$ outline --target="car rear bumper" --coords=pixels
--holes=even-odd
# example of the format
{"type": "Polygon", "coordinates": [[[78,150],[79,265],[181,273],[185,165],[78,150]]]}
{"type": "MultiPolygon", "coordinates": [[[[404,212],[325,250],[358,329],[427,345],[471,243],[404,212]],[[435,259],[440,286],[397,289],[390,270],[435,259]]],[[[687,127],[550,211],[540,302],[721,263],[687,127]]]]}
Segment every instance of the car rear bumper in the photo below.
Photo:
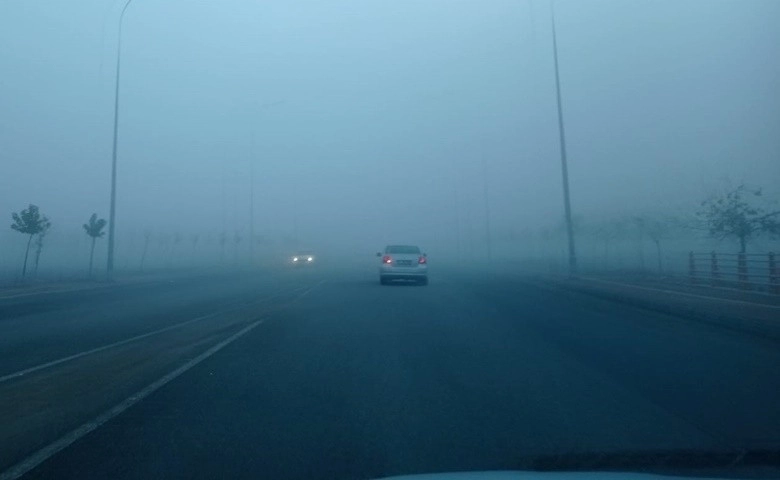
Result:
{"type": "Polygon", "coordinates": [[[428,276],[428,268],[405,268],[391,267],[389,268],[380,268],[379,273],[380,277],[388,279],[420,279],[428,276]]]}
{"type": "Polygon", "coordinates": [[[427,282],[428,274],[418,274],[414,275],[406,274],[394,274],[392,275],[381,275],[380,278],[381,281],[389,282],[398,280],[399,281],[409,281],[420,282],[424,281],[427,282]]]}

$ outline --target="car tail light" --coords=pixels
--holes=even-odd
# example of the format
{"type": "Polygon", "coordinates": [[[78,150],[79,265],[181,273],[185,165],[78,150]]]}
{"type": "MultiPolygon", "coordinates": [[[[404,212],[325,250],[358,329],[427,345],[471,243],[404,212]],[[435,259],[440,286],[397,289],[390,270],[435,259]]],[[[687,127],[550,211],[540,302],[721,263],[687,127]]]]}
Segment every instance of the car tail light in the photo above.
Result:
{"type": "Polygon", "coordinates": [[[418,260],[418,264],[427,264],[427,258],[424,256],[420,256],[418,260]]]}
{"type": "Polygon", "coordinates": [[[385,264],[391,264],[392,262],[392,257],[388,255],[386,255],[382,257],[382,263],[385,264]]]}

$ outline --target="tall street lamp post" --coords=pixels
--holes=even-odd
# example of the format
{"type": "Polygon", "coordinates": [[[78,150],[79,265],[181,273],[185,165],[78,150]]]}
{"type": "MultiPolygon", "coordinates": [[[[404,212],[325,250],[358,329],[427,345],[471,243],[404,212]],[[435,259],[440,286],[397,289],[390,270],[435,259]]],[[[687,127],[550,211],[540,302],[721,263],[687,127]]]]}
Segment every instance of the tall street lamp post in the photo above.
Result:
{"type": "Polygon", "coordinates": [[[555,75],[557,106],[560,144],[562,175],[563,191],[566,227],[568,239],[568,265],[570,275],[575,275],[577,271],[577,262],[575,248],[575,243],[570,201],[568,171],[565,137],[565,133],[562,108],[559,73],[554,11],[552,11],[552,33],[555,75]]]}
{"type": "Polygon", "coordinates": [[[118,129],[119,103],[120,70],[121,62],[121,48],[122,26],[123,18],[126,11],[132,0],[127,0],[120,14],[118,35],[117,42],[117,52],[115,82],[113,137],[112,160],[110,203],[107,264],[106,273],[108,281],[112,278],[114,266],[115,224],[116,198],[117,155],[118,129]]]}

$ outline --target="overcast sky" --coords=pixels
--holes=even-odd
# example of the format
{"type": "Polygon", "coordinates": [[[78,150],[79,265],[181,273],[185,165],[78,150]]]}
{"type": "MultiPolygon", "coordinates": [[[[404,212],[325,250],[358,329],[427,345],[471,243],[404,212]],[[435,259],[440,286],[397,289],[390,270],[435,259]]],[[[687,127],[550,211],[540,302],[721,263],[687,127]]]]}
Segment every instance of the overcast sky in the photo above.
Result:
{"type": "MultiPolygon", "coordinates": [[[[433,244],[452,237],[454,229],[482,229],[486,180],[492,228],[499,230],[560,223],[562,216],[561,181],[549,2],[545,0],[242,1],[132,1],[124,18],[120,88],[117,231],[155,230],[201,232],[248,230],[251,162],[254,166],[256,233],[273,236],[298,234],[309,243],[321,240],[363,243],[372,251],[387,242],[404,241],[433,244]]],[[[703,196],[728,182],[761,185],[773,195],[780,193],[780,2],[775,0],[557,0],[556,11],[561,82],[574,214],[587,218],[696,205],[703,196]]],[[[61,229],[78,229],[92,212],[108,217],[117,25],[123,1],[0,0],[0,212],[10,224],[10,213],[35,202],[61,229]]]]}

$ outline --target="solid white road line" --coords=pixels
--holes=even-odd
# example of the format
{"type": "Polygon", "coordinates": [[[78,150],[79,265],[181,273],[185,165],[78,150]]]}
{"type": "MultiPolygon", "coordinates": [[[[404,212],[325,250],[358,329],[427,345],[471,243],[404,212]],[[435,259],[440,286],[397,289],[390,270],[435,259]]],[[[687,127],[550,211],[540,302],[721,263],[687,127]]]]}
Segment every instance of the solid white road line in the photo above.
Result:
{"type": "Polygon", "coordinates": [[[165,385],[190,369],[208,358],[223,348],[244,335],[262,323],[262,320],[258,320],[214,346],[208,350],[134,394],[104,413],[68,433],[54,442],[36,452],[4,472],[0,476],[0,480],[12,480],[20,477],[36,467],[54,455],[122,413],[165,385]]]}
{"type": "Polygon", "coordinates": [[[175,329],[182,327],[194,322],[207,319],[237,309],[233,308],[197,317],[177,324],[160,329],[102,346],[48,362],[15,372],[0,377],[0,383],[16,378],[44,369],[96,353],[139,340],[175,329]]]}
{"type": "Polygon", "coordinates": [[[629,284],[606,280],[592,278],[588,277],[586,281],[591,281],[622,286],[636,289],[682,296],[710,300],[715,300],[721,302],[746,305],[763,307],[771,309],[780,309],[780,306],[758,303],[747,301],[711,296],[676,291],[644,286],[629,284]]]}
{"type": "MultiPolygon", "coordinates": [[[[264,320],[258,320],[249,325],[168,374],[127,398],[117,405],[93,419],[83,424],[52,443],[34,453],[4,472],[0,473],[0,480],[16,480],[67,447],[122,413],[190,369],[213,355],[261,324],[264,320]]],[[[323,280],[308,288],[295,298],[291,304],[303,297],[326,281],[323,280]]]]}
{"type": "Polygon", "coordinates": [[[157,330],[98,347],[65,357],[21,370],[0,377],[0,383],[10,380],[44,369],[48,368],[86,356],[113,348],[182,327],[194,322],[211,318],[218,315],[228,313],[254,303],[263,303],[277,298],[281,295],[274,295],[274,296],[258,300],[255,302],[237,302],[230,305],[227,309],[201,316],[157,330]]]}
{"type": "Polygon", "coordinates": [[[65,293],[84,292],[118,286],[115,284],[108,284],[104,285],[92,285],[84,287],[58,289],[50,290],[43,290],[0,296],[0,300],[7,300],[42,295],[65,293]]]}

